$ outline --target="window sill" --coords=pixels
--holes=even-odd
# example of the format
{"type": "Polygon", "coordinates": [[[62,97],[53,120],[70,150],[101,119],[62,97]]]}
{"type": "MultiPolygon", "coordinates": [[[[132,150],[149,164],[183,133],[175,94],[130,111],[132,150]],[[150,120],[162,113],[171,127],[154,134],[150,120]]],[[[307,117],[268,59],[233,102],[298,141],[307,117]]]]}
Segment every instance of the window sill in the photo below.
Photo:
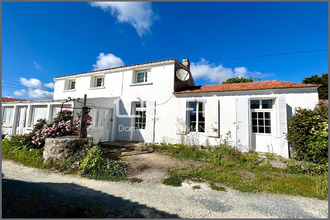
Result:
{"type": "Polygon", "coordinates": [[[3,124],[2,127],[5,128],[12,128],[12,125],[10,124],[3,124]]]}
{"type": "Polygon", "coordinates": [[[88,88],[91,90],[102,89],[106,88],[104,86],[100,86],[98,87],[92,87],[88,88]]]}
{"type": "Polygon", "coordinates": [[[132,86],[138,86],[147,85],[151,85],[154,83],[150,82],[145,82],[143,83],[133,83],[129,85],[132,86]]]}
{"type": "Polygon", "coordinates": [[[62,90],[65,92],[73,92],[77,90],[75,89],[72,89],[68,90],[62,90]]]}

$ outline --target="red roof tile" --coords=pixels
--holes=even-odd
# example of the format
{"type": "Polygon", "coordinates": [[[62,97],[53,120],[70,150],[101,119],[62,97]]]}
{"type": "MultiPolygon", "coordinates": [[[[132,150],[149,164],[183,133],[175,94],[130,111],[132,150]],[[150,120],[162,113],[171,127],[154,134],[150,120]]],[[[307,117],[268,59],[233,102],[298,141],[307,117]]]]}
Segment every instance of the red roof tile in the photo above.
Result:
{"type": "Polygon", "coordinates": [[[23,99],[12,98],[6,97],[2,97],[2,102],[14,102],[23,101],[27,101],[29,100],[23,99]]]}
{"type": "Polygon", "coordinates": [[[322,85],[318,84],[309,84],[299,83],[280,81],[274,80],[270,80],[272,81],[262,81],[243,83],[225,84],[209,85],[205,85],[192,87],[182,91],[174,92],[174,94],[196,93],[218,92],[236,91],[255,90],[277,89],[297,88],[312,87],[318,87],[322,85]]]}

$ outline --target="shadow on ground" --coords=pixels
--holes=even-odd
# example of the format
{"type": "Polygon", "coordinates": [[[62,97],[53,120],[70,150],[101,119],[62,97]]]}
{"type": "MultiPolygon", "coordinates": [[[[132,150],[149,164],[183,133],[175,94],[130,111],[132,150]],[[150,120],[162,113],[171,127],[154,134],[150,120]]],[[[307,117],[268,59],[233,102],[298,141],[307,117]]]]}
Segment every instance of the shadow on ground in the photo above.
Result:
{"type": "Polygon", "coordinates": [[[90,218],[94,217],[113,218],[119,217],[134,218],[178,218],[177,215],[171,214],[134,202],[117,197],[98,191],[74,184],[64,183],[34,183],[8,179],[2,179],[2,217],[7,218],[39,218],[37,217],[52,218],[62,217],[71,218],[90,218]]]}

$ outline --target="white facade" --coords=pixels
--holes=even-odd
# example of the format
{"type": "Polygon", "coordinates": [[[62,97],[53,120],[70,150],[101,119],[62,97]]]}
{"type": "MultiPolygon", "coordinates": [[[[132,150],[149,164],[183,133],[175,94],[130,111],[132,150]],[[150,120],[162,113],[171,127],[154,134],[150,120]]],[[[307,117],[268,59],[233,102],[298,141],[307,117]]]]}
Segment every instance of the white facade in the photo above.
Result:
{"type": "MultiPolygon", "coordinates": [[[[47,109],[47,118],[51,118],[52,106],[60,104],[62,99],[73,98],[82,98],[87,93],[87,104],[91,109],[90,113],[93,118],[93,125],[89,127],[88,134],[93,136],[94,142],[114,140],[177,143],[183,142],[193,145],[219,144],[225,141],[243,151],[273,152],[288,158],[288,146],[285,136],[287,129],[287,122],[297,107],[308,108],[314,108],[318,101],[317,87],[312,87],[235,91],[183,93],[175,93],[195,86],[189,67],[189,62],[184,65],[173,59],[162,61],[97,71],[55,78],[54,100],[43,104],[47,109]],[[179,69],[185,69],[189,74],[186,81],[179,80],[175,73],[179,69]],[[199,114],[190,113],[189,106],[195,106],[199,114]],[[251,108],[251,103],[257,103],[259,99],[260,109],[251,108]],[[189,131],[194,129],[194,125],[198,125],[199,131],[189,131]]],[[[17,133],[19,111],[21,106],[27,106],[27,125],[31,125],[33,105],[41,105],[42,102],[33,102],[31,103],[3,103],[3,108],[13,106],[15,110],[12,114],[14,119],[11,125],[3,125],[2,132],[10,134],[17,133]]],[[[21,133],[27,132],[32,127],[26,126],[21,133]]],[[[77,106],[72,101],[70,107],[77,106]]]]}

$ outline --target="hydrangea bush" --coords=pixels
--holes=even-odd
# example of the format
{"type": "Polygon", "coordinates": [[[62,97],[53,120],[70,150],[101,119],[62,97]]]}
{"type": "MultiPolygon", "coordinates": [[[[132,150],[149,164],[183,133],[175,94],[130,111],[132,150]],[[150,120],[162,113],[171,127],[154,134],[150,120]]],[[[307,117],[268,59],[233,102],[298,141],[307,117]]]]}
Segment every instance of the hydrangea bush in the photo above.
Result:
{"type": "MultiPolygon", "coordinates": [[[[77,135],[81,124],[80,119],[80,113],[78,113],[78,119],[73,122],[73,112],[69,110],[64,110],[58,113],[51,123],[50,123],[44,119],[39,119],[35,125],[34,124],[33,130],[30,135],[31,139],[31,144],[36,148],[40,148],[44,146],[46,138],[52,138],[60,136],[73,135],[77,135]]],[[[92,117],[88,115],[87,126],[91,125],[92,121],[92,117]]]]}

